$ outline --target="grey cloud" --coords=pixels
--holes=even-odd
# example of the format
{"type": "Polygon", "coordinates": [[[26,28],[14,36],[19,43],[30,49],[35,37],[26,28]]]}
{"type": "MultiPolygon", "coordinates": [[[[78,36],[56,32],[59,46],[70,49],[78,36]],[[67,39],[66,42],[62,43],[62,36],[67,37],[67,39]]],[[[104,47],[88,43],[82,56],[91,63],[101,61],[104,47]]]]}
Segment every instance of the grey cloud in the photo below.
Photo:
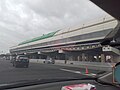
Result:
{"type": "Polygon", "coordinates": [[[20,42],[26,40],[26,39],[30,39],[34,37],[39,36],[45,33],[46,33],[60,29],[67,27],[70,27],[76,25],[80,25],[78,24],[85,22],[83,21],[91,20],[94,18],[101,17],[106,15],[106,13],[97,7],[88,0],[0,0],[0,50],[5,50],[5,51],[9,49],[9,47],[16,45],[20,42]]]}

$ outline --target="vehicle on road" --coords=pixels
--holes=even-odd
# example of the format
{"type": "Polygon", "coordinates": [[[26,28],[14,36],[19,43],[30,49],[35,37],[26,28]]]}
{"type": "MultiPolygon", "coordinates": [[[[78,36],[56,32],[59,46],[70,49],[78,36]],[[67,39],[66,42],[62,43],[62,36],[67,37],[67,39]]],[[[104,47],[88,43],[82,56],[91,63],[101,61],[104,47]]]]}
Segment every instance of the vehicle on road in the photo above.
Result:
{"type": "Polygon", "coordinates": [[[29,64],[29,60],[28,57],[27,57],[23,55],[20,55],[15,58],[17,59],[14,59],[12,64],[13,64],[14,67],[24,67],[28,68],[29,64]]]}
{"type": "Polygon", "coordinates": [[[43,63],[48,64],[55,64],[55,60],[51,58],[49,59],[45,59],[43,62],[43,63]]]}

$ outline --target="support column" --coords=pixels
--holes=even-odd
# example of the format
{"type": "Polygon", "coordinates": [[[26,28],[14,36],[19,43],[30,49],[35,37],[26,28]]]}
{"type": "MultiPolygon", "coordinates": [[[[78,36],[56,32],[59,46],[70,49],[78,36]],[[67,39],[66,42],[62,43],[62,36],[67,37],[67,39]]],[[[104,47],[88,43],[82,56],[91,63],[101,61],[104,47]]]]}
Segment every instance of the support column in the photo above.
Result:
{"type": "Polygon", "coordinates": [[[82,56],[80,55],[78,55],[78,61],[82,61],[82,56]]]}
{"type": "Polygon", "coordinates": [[[101,54],[101,62],[105,62],[105,58],[106,59],[104,54],[101,54]]]}
{"type": "Polygon", "coordinates": [[[80,56],[77,57],[78,61],[80,61],[80,56]]]}
{"type": "Polygon", "coordinates": [[[82,61],[85,61],[85,55],[86,54],[82,53],[82,61]]]}
{"type": "Polygon", "coordinates": [[[89,56],[88,53],[85,57],[86,59],[84,60],[89,61],[89,56]]]}

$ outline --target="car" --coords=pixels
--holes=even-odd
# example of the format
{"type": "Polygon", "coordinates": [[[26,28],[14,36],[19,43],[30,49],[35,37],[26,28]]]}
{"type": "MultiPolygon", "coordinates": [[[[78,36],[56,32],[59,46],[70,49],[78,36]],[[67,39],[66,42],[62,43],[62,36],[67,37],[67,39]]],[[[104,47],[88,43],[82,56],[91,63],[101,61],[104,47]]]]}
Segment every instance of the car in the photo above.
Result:
{"type": "Polygon", "coordinates": [[[46,59],[42,62],[44,63],[49,64],[54,64],[55,62],[55,60],[54,60],[50,58],[51,59],[46,59]]]}
{"type": "Polygon", "coordinates": [[[13,60],[13,67],[24,67],[28,68],[29,64],[29,60],[28,57],[27,57],[23,55],[20,55],[16,57],[17,58],[13,60]]]}

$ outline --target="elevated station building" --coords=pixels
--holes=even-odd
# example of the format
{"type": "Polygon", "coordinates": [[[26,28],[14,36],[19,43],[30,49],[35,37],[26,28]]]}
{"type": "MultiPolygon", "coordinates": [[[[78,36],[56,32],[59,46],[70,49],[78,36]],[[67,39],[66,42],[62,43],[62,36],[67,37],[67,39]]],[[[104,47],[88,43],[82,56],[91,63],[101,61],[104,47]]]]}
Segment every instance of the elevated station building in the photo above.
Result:
{"type": "Polygon", "coordinates": [[[112,17],[111,16],[107,16],[104,18],[99,18],[95,20],[91,21],[89,21],[86,23],[81,24],[78,26],[55,31],[47,34],[45,34],[39,37],[33,38],[34,39],[24,41],[15,46],[10,48],[10,52],[12,55],[16,55],[23,54],[27,55],[31,58],[52,58],[62,60],[62,59],[67,60],[83,61],[96,62],[94,61],[101,62],[116,62],[119,60],[114,57],[119,57],[119,47],[117,46],[113,47],[109,46],[109,43],[119,43],[120,41],[120,36],[119,38],[120,30],[120,22],[112,17]]]}

